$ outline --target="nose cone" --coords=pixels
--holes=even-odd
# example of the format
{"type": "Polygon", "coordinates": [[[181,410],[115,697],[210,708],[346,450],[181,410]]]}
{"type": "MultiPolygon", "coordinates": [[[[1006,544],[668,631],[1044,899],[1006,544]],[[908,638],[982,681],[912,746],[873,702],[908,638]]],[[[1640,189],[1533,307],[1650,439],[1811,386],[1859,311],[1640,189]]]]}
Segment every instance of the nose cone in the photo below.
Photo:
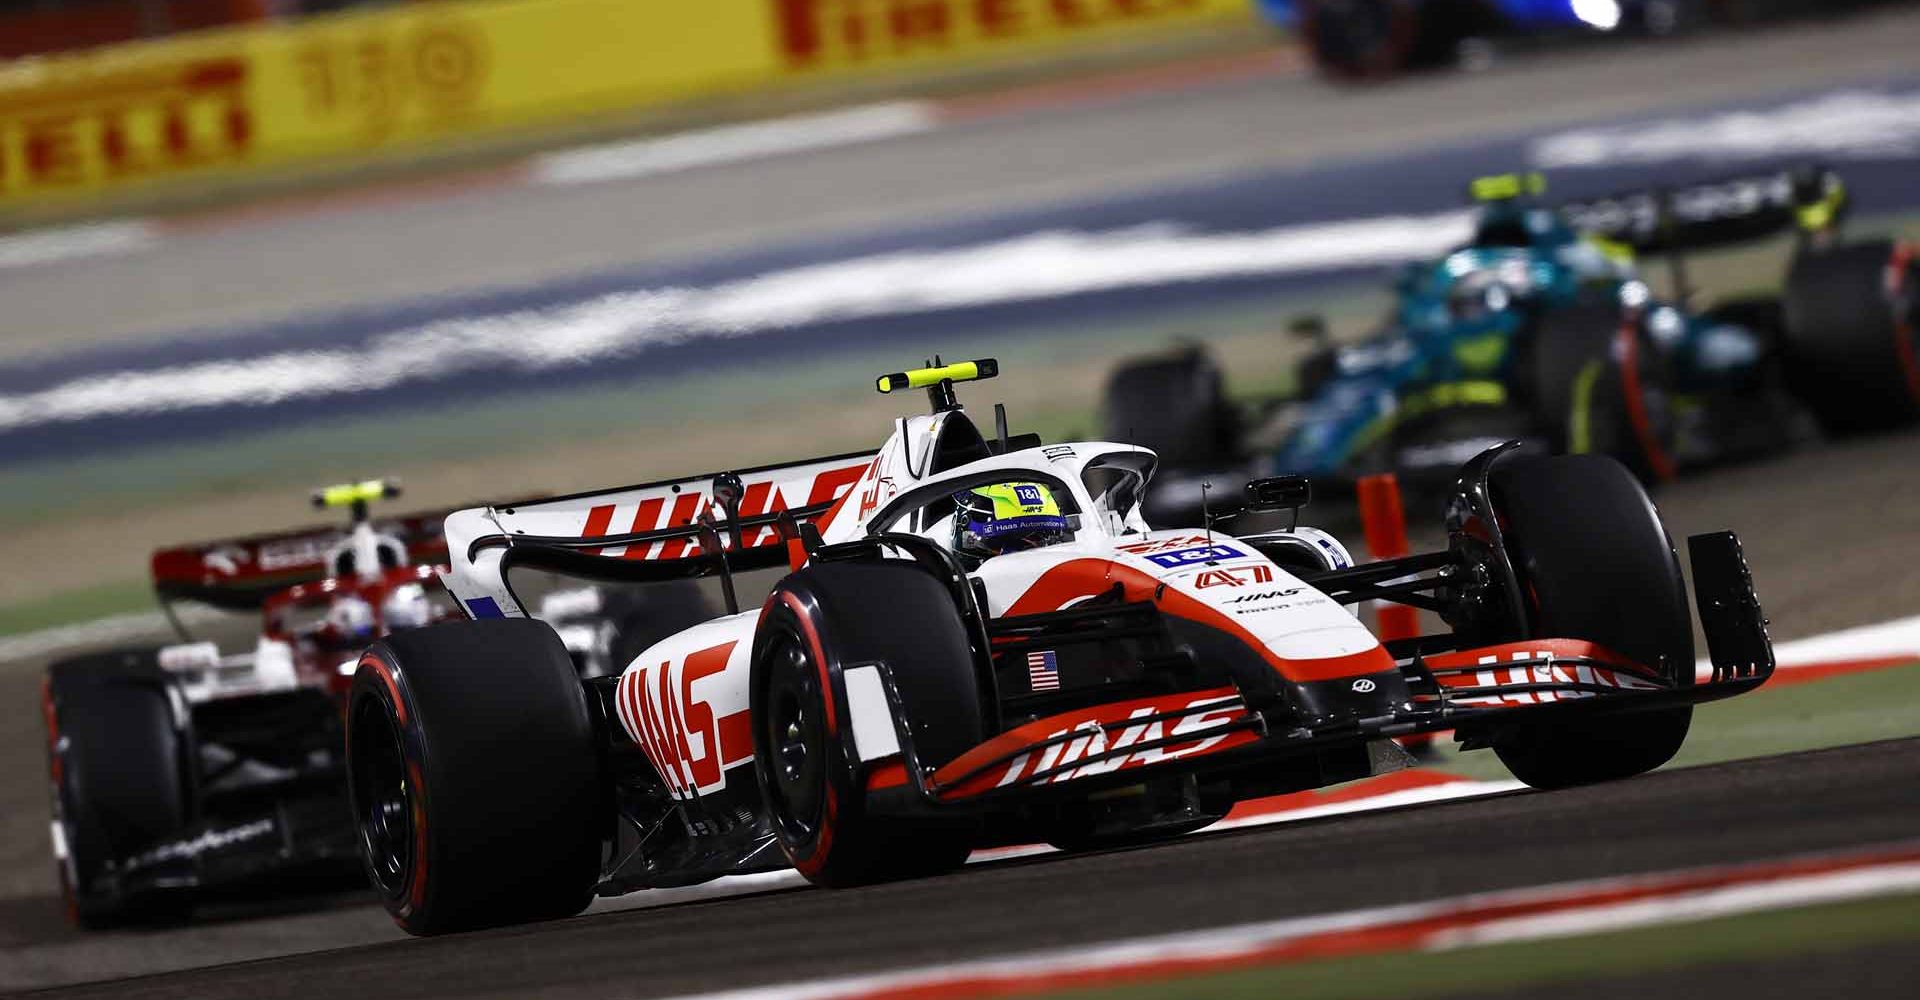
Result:
{"type": "Polygon", "coordinates": [[[1392,715],[1410,702],[1411,694],[1405,678],[1397,668],[1352,677],[1297,683],[1291,688],[1289,700],[1301,725],[1311,728],[1334,726],[1392,715]]]}

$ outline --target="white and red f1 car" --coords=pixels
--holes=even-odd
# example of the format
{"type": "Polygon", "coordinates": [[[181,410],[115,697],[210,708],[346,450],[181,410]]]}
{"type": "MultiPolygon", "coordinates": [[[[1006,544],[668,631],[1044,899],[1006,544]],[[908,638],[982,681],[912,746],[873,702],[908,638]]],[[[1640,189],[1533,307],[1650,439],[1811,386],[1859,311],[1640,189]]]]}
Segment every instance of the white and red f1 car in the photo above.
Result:
{"type": "MultiPolygon", "coordinates": [[[[1445,550],[1356,566],[1333,538],[1307,527],[1232,537],[1206,529],[1153,531],[1137,510],[1156,457],[1140,447],[1102,442],[1044,445],[1033,435],[1009,435],[1001,408],[987,437],[955,400],[954,383],[998,373],[989,359],[883,376],[879,389],[927,388],[933,412],[899,420],[878,451],[451,514],[447,588],[472,619],[389,636],[362,656],[347,713],[351,794],[367,863],[387,907],[403,929],[424,934],[576,914],[592,897],[791,865],[817,884],[843,886],[950,871],[981,845],[1043,841],[1068,849],[1151,840],[1207,826],[1241,799],[1323,786],[1401,765],[1390,737],[1452,728],[1468,748],[1491,747],[1522,781],[1548,788],[1629,776],[1664,764],[1684,741],[1694,704],[1752,690],[1772,673],[1771,646],[1738,542],[1729,532],[1689,540],[1713,678],[1696,683],[1691,616],[1676,553],[1639,483],[1612,459],[1486,452],[1461,469],[1445,550]],[[522,601],[522,576],[557,573],[607,584],[713,578],[730,612],[651,644],[613,677],[580,679],[555,633],[522,601]],[[1045,507],[1055,534],[994,555],[960,544],[980,495],[1045,507]],[[1376,599],[1435,611],[1447,631],[1382,644],[1347,608],[1376,599]],[[784,569],[763,604],[740,608],[736,574],[784,569]]],[[[1299,510],[1306,482],[1283,476],[1248,486],[1252,510],[1299,510]]]]}

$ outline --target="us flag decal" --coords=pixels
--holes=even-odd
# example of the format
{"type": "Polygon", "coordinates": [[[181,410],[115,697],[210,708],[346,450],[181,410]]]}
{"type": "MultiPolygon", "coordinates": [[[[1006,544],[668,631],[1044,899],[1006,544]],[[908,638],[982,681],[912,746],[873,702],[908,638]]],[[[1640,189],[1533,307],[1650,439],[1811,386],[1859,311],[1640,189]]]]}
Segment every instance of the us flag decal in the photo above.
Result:
{"type": "Polygon", "coordinates": [[[1030,689],[1033,693],[1059,690],[1060,684],[1055,652],[1050,650],[1030,652],[1027,657],[1029,674],[1030,689]]]}

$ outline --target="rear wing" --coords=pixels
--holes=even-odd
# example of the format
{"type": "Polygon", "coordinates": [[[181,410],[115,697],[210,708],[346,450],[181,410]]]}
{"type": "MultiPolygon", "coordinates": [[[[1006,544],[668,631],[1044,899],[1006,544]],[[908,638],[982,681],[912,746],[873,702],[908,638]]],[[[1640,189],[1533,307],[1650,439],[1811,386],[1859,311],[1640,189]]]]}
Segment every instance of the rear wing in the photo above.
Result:
{"type": "Polygon", "coordinates": [[[1808,235],[1822,235],[1837,228],[1848,207],[1848,195],[1842,179],[1832,169],[1803,167],[1674,187],[1628,191],[1602,197],[1562,203],[1561,210],[1577,230],[1648,253],[1694,250],[1765,238],[1797,228],[1808,235]]]}
{"type": "MultiPolygon", "coordinates": [[[[349,537],[345,527],[327,525],[159,549],[152,554],[150,565],[154,588],[161,601],[191,600],[231,610],[250,610],[258,607],[277,590],[331,576],[328,553],[349,537]]],[[[445,563],[447,550],[442,530],[447,511],[429,511],[375,520],[375,530],[398,538],[406,547],[410,561],[417,565],[445,563]]]]}
{"type": "Polygon", "coordinates": [[[777,566],[789,561],[788,544],[824,527],[873,462],[874,452],[859,452],[730,472],[718,472],[508,506],[466,509],[447,516],[445,528],[450,569],[442,580],[469,617],[524,617],[528,612],[511,590],[507,572],[517,567],[541,569],[589,580],[641,583],[720,575],[732,608],[732,572],[777,566]]]}

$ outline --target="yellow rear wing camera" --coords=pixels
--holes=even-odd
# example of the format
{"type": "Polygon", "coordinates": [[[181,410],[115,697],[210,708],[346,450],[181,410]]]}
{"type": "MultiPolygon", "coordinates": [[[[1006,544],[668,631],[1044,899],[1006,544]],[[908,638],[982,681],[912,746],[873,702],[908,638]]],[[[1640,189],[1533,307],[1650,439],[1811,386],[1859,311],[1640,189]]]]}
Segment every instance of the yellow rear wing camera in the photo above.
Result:
{"type": "Polygon", "coordinates": [[[1537,172],[1517,172],[1477,178],[1469,184],[1469,193],[1471,200],[1482,203],[1514,200],[1525,197],[1538,197],[1545,194],[1547,187],[1544,175],[1537,172]]]}
{"type": "Polygon", "coordinates": [[[367,506],[372,501],[397,497],[402,494],[399,482],[393,479],[375,479],[351,483],[334,485],[313,491],[312,502],[317,509],[347,507],[351,509],[356,520],[364,519],[367,506]]]}

